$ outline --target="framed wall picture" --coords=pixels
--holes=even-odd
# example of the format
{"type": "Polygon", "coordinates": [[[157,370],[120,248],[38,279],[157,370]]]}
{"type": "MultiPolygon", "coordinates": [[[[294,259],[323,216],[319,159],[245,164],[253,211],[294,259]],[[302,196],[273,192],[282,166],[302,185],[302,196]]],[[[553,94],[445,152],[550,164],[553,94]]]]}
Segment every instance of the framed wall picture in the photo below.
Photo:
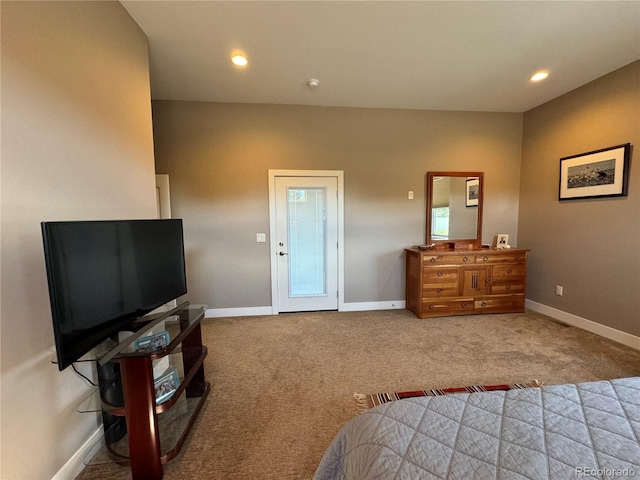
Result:
{"type": "Polygon", "coordinates": [[[560,160],[560,173],[559,200],[567,200],[600,197],[626,196],[628,187],[628,172],[631,147],[628,143],[622,145],[562,158],[560,160]]]}
{"type": "Polygon", "coordinates": [[[472,177],[474,178],[467,178],[466,183],[466,207],[478,206],[479,200],[479,194],[480,184],[478,178],[472,177]]]}

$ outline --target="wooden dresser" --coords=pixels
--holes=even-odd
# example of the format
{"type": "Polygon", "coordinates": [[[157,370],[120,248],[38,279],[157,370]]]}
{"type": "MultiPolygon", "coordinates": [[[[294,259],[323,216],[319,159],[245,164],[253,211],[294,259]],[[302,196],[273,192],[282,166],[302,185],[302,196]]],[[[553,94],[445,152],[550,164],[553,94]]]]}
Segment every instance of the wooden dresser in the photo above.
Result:
{"type": "Polygon", "coordinates": [[[419,318],[472,314],[525,312],[525,286],[528,249],[493,249],[485,248],[463,249],[421,250],[417,248],[408,248],[406,252],[406,308],[412,311],[419,318]]]}

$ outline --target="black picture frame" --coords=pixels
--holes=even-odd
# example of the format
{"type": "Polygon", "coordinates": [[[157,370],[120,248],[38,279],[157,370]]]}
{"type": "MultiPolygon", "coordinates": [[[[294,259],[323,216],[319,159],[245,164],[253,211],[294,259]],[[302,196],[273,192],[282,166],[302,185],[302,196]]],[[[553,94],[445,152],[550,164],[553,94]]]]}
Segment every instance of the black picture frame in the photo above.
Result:
{"type": "Polygon", "coordinates": [[[480,185],[479,178],[475,177],[466,179],[466,192],[465,203],[466,207],[478,206],[479,202],[479,195],[480,185]]]}
{"type": "Polygon", "coordinates": [[[560,158],[559,201],[578,199],[627,196],[628,192],[629,170],[631,150],[631,143],[620,145],[571,156],[560,158]]]}

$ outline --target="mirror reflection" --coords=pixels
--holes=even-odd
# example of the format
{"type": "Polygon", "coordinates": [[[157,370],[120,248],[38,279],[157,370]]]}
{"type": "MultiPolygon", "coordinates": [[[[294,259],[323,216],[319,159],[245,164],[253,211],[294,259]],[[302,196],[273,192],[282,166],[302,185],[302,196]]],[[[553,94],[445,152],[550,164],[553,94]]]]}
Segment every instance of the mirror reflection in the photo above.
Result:
{"type": "Polygon", "coordinates": [[[433,243],[450,243],[463,244],[468,247],[469,243],[478,246],[481,241],[482,197],[482,180],[483,174],[479,172],[427,172],[427,228],[426,243],[429,245],[433,243]]]}

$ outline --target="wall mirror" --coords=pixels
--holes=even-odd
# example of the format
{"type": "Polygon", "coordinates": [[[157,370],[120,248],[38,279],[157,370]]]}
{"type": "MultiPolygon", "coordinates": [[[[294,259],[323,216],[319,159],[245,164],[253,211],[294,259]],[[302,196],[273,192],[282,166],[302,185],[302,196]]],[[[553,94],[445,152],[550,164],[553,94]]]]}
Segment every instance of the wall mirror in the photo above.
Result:
{"type": "Polygon", "coordinates": [[[482,238],[483,182],[483,172],[427,172],[426,181],[427,200],[426,217],[426,244],[438,247],[446,247],[467,248],[471,245],[479,248],[482,238]]]}

